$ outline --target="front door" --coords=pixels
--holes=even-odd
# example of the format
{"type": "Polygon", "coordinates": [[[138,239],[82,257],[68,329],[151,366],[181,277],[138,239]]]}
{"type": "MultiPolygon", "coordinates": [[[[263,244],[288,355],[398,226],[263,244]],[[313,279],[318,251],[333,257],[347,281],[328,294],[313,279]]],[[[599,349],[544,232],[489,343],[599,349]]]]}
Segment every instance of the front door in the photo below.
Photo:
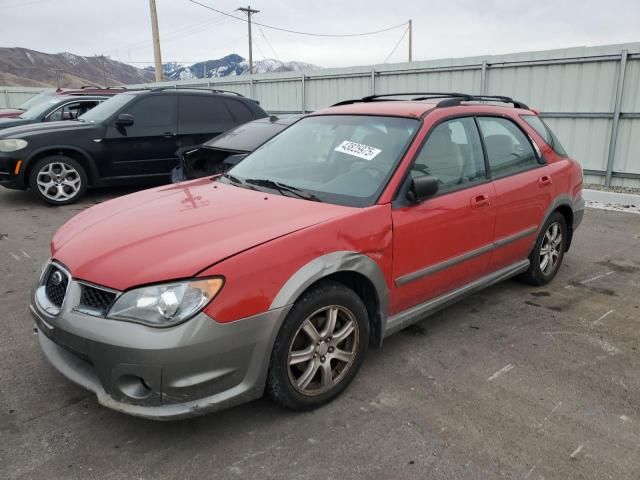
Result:
{"type": "Polygon", "coordinates": [[[144,96],[120,112],[132,115],[134,119],[134,124],[126,127],[111,125],[107,126],[103,144],[103,159],[98,166],[102,177],[112,177],[167,176],[178,161],[175,151],[177,150],[177,99],[175,95],[162,94],[154,95],[144,95],[144,96]]]}
{"type": "Polygon", "coordinates": [[[394,288],[391,295],[390,314],[395,314],[468,283],[484,275],[488,267],[493,239],[496,212],[494,187],[487,177],[483,151],[476,124],[472,116],[448,120],[438,124],[429,134],[425,143],[417,155],[410,172],[411,176],[430,175],[438,178],[439,189],[437,194],[421,203],[394,208],[392,214],[394,238],[393,245],[393,266],[394,288]]]}

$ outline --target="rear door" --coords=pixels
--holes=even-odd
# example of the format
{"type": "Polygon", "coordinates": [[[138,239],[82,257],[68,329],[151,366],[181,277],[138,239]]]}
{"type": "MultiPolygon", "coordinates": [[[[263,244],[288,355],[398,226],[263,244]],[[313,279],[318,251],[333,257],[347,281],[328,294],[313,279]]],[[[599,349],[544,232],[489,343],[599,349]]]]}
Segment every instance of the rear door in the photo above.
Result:
{"type": "Polygon", "coordinates": [[[177,157],[174,153],[177,149],[177,99],[175,94],[157,94],[144,95],[118,113],[126,113],[132,115],[134,119],[134,124],[126,127],[116,126],[113,122],[106,128],[105,137],[103,141],[103,160],[98,167],[103,177],[144,176],[156,176],[169,175],[170,171],[177,163],[177,157]]]}
{"type": "Polygon", "coordinates": [[[439,179],[439,190],[437,194],[421,203],[395,207],[392,212],[394,238],[393,245],[393,264],[394,288],[391,300],[390,313],[394,314],[461,286],[485,275],[489,262],[496,213],[494,188],[487,176],[482,146],[475,121],[471,116],[442,121],[432,130],[418,154],[410,171],[410,176],[432,175],[439,179]]]}
{"type": "Polygon", "coordinates": [[[495,249],[492,254],[489,269],[495,271],[526,258],[529,254],[541,223],[551,200],[553,178],[549,167],[540,161],[539,154],[528,135],[511,119],[502,117],[479,116],[477,120],[486,149],[489,168],[496,194],[496,209],[495,249]]]}
{"type": "Polygon", "coordinates": [[[181,94],[179,100],[178,131],[178,143],[180,147],[200,144],[230,129],[243,122],[236,121],[220,96],[208,94],[181,94]]]}

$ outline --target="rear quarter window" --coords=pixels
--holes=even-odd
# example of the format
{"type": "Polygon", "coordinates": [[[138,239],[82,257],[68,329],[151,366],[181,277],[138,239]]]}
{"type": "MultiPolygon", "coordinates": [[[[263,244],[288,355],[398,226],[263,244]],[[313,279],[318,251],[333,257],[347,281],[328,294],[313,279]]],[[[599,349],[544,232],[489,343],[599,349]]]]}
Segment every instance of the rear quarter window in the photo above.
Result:
{"type": "Polygon", "coordinates": [[[521,115],[522,119],[537,132],[552,149],[557,154],[561,156],[567,156],[567,153],[555,135],[545,122],[537,115],[521,115]]]}
{"type": "Polygon", "coordinates": [[[244,103],[236,100],[224,100],[224,101],[232,115],[239,123],[245,123],[255,119],[254,115],[244,103]]]}

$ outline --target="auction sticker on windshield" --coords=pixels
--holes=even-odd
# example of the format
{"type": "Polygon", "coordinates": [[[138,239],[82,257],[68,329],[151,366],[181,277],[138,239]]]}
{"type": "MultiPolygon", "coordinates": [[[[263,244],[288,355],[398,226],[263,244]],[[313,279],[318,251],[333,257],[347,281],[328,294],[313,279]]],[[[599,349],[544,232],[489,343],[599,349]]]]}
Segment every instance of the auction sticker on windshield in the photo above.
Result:
{"type": "Polygon", "coordinates": [[[376,157],[381,151],[380,149],[362,144],[350,141],[345,140],[333,150],[360,158],[369,161],[376,157]]]}

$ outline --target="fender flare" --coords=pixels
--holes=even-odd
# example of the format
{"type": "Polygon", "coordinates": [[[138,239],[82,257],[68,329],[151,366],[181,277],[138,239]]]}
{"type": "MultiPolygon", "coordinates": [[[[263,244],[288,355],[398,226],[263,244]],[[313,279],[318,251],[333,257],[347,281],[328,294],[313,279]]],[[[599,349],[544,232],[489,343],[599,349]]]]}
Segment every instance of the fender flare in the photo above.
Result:
{"type": "MultiPolygon", "coordinates": [[[[574,203],[573,199],[568,194],[561,194],[556,196],[547,209],[540,224],[536,233],[536,239],[537,239],[544,225],[553,212],[557,210],[560,207],[566,207],[570,208],[572,212],[575,212],[574,203]]],[[[568,239],[565,251],[568,251],[571,244],[573,233],[573,225],[567,224],[567,231],[568,239]]],[[[535,246],[535,241],[531,248],[535,246]]]]}
{"type": "MultiPolygon", "coordinates": [[[[47,145],[39,148],[30,154],[28,158],[25,161],[25,167],[22,172],[26,172],[29,168],[34,158],[40,155],[44,152],[51,152],[56,155],[58,150],[71,150],[81,155],[87,161],[88,168],[89,184],[97,177],[97,170],[93,158],[84,150],[75,146],[65,145],[47,145]]],[[[25,176],[25,181],[27,181],[26,174],[25,176]]]]}
{"type": "Polygon", "coordinates": [[[374,287],[378,305],[378,317],[370,319],[372,323],[373,339],[375,345],[379,345],[381,341],[380,332],[384,332],[386,321],[389,298],[389,289],[381,268],[374,260],[362,253],[351,251],[337,251],[316,258],[306,264],[293,274],[281,288],[271,303],[270,310],[292,305],[306,289],[316,282],[332,274],[342,272],[354,272],[362,275],[370,281],[374,287]]]}

